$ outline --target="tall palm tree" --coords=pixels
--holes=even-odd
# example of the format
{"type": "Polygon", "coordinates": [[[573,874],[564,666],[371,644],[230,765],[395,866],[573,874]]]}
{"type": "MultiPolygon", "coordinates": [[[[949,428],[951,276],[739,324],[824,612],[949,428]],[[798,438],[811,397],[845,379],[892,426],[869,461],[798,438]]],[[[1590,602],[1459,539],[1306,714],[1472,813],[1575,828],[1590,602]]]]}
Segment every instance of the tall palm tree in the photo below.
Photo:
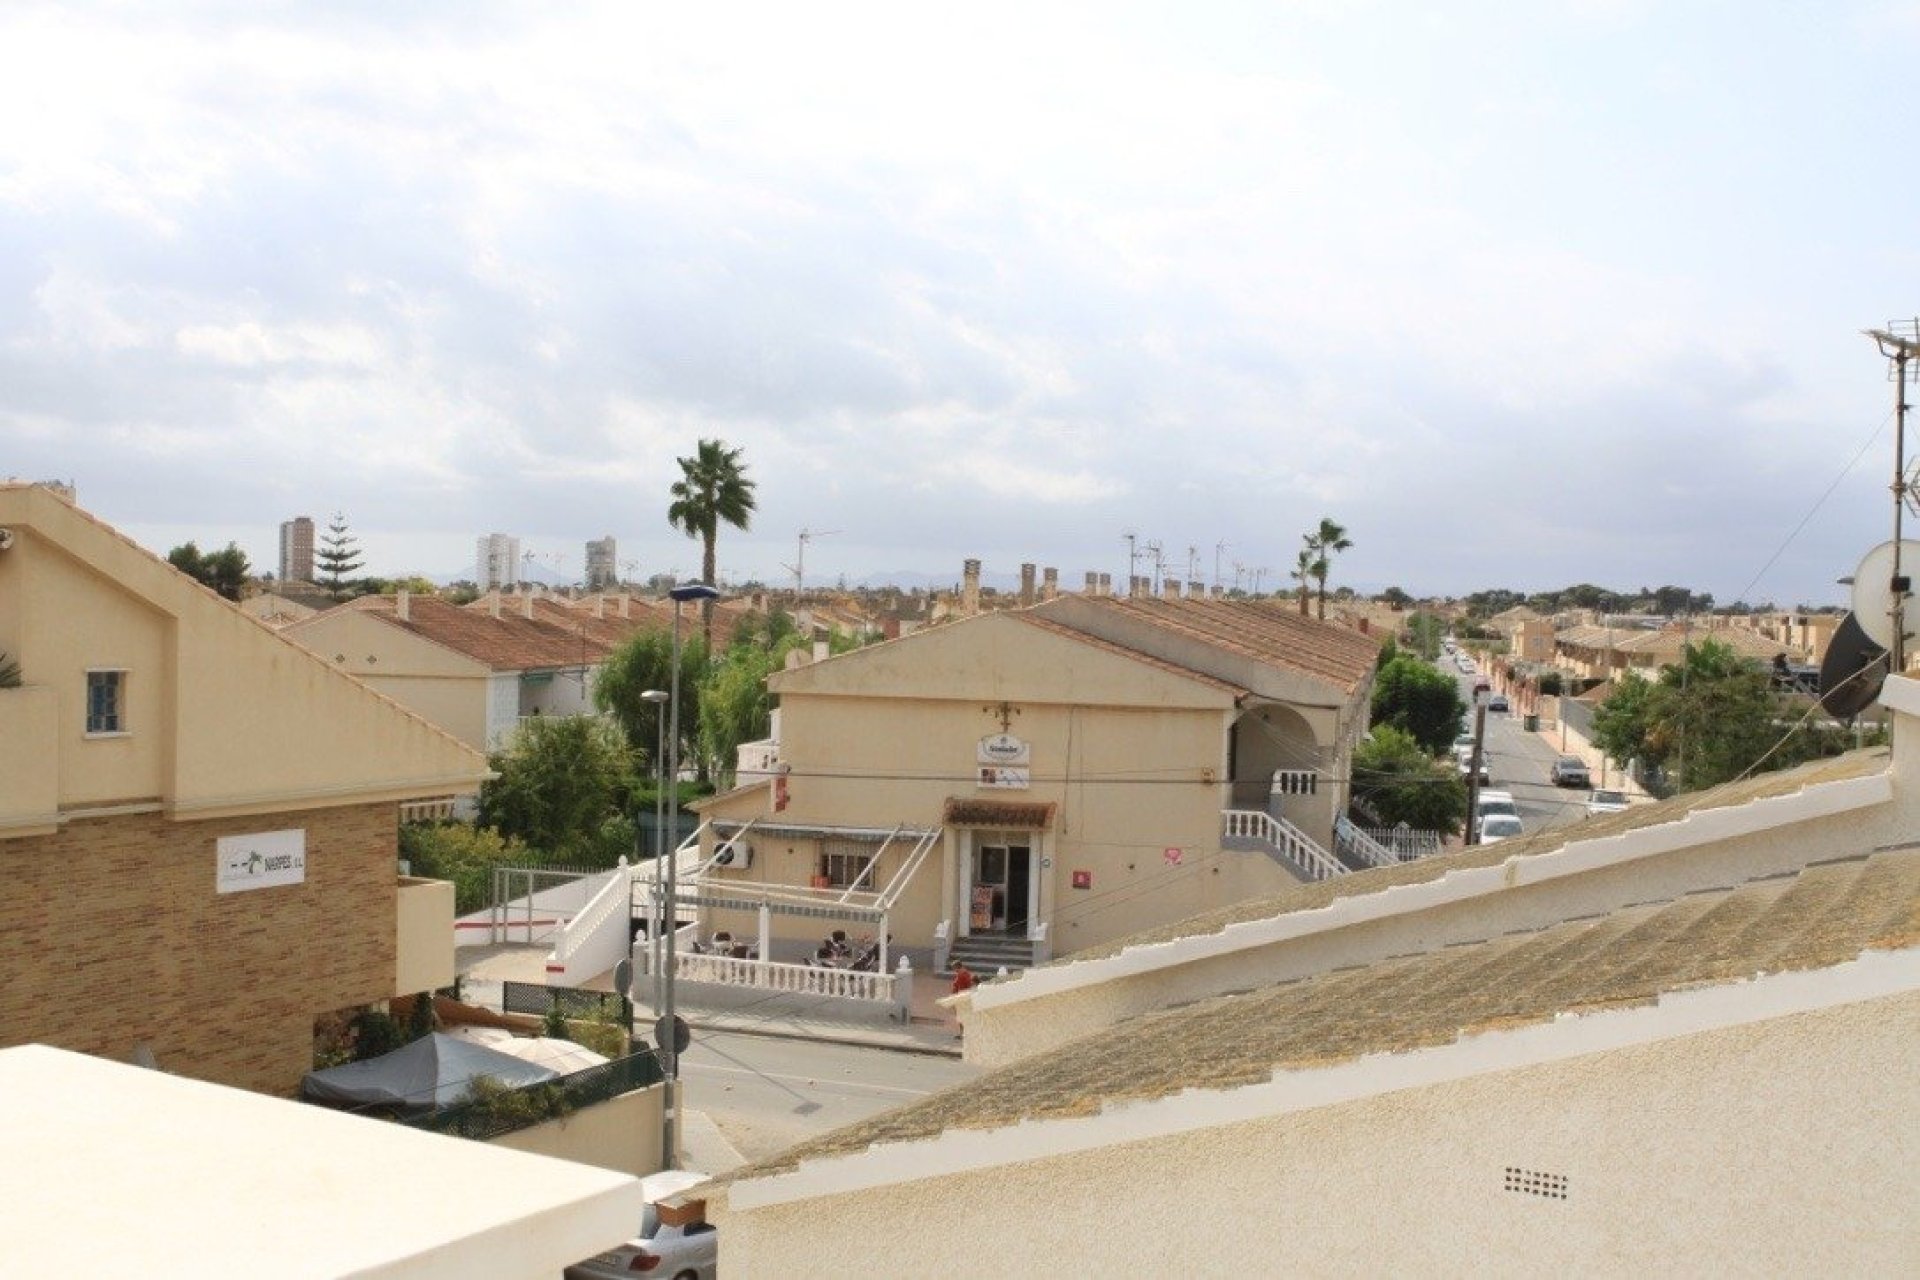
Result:
{"type": "Polygon", "coordinates": [[[1289,575],[1297,584],[1297,591],[1299,610],[1302,617],[1308,616],[1312,581],[1324,568],[1324,561],[1317,559],[1311,538],[1306,538],[1306,545],[1298,554],[1295,566],[1289,575]]]}
{"type": "MultiPolygon", "coordinates": [[[[716,586],[716,546],[718,525],[722,522],[745,532],[755,507],[755,482],[748,478],[738,448],[729,449],[720,440],[700,440],[694,456],[676,459],[684,475],[669,487],[673,500],[667,513],[670,525],[703,542],[702,581],[716,586]]],[[[703,632],[710,651],[712,640],[712,600],[703,602],[703,632]]]]}
{"type": "Polygon", "coordinates": [[[1316,531],[1306,536],[1307,544],[1315,554],[1314,576],[1317,580],[1317,617],[1324,620],[1326,596],[1326,581],[1330,568],[1331,556],[1350,548],[1352,543],[1346,536],[1346,530],[1330,518],[1323,516],[1316,531]]]}

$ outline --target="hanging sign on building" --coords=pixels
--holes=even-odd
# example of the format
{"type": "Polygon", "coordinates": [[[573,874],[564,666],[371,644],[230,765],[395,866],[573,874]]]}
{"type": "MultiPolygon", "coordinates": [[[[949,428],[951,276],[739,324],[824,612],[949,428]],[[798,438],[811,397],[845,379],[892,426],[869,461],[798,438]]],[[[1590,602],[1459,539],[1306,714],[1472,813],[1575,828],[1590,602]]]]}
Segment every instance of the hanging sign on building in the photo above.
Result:
{"type": "Polygon", "coordinates": [[[990,789],[1027,789],[1030,785],[1030,748],[1027,742],[1009,733],[1003,732],[981,738],[977,747],[978,786],[990,789]]]}
{"type": "Polygon", "coordinates": [[[216,889],[221,894],[303,883],[305,867],[305,829],[293,829],[218,838],[216,845],[216,889]]]}
{"type": "Polygon", "coordinates": [[[981,738],[978,745],[977,762],[983,766],[994,765],[1023,766],[1030,764],[1030,748],[1028,742],[1009,733],[1002,732],[981,738]]]}

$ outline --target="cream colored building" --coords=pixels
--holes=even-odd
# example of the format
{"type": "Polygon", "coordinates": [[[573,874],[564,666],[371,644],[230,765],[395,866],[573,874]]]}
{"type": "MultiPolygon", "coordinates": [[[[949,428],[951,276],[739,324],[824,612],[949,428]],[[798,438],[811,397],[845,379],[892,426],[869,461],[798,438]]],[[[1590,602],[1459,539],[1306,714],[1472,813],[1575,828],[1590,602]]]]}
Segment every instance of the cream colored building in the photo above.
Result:
{"type": "MultiPolygon", "coordinates": [[[[1267,605],[1191,600],[1060,599],[1032,609],[991,612],[776,674],[769,684],[780,700],[779,739],[759,762],[778,776],[702,803],[709,850],[728,838],[749,849],[742,866],[711,871],[708,927],[751,937],[758,926],[741,890],[811,887],[855,905],[882,899],[894,948],[957,954],[990,966],[1072,953],[1157,923],[1275,891],[1304,878],[1347,870],[1330,856],[1334,816],[1344,809],[1350,753],[1364,726],[1377,644],[1363,635],[1267,605]]],[[[815,912],[773,919],[779,945],[813,944],[825,930],[815,912]]],[[[846,917],[873,932],[881,911],[846,917]]]]}
{"type": "Polygon", "coordinates": [[[728,1268],[753,1275],[954,1274],[969,1268],[983,1238],[1020,1241],[994,1261],[1007,1275],[1126,1273],[1149,1246],[1170,1269],[1197,1274],[1908,1274],[1920,1248],[1920,914],[1920,683],[1895,678],[1884,692],[1899,750],[1864,752],[1528,838],[1287,890],[1079,954],[957,997],[971,1058],[994,1068],[977,1080],[734,1172],[708,1197],[728,1268]]]}
{"type": "Polygon", "coordinates": [[[397,875],[397,806],[474,789],[486,771],[483,757],[287,640],[46,489],[0,485],[0,650],[20,665],[20,687],[0,688],[0,947],[0,1045],[40,1042],[122,1059],[140,1050],[171,1071],[268,1091],[290,1090],[309,1066],[315,1016],[452,981],[452,886],[397,875]]]}

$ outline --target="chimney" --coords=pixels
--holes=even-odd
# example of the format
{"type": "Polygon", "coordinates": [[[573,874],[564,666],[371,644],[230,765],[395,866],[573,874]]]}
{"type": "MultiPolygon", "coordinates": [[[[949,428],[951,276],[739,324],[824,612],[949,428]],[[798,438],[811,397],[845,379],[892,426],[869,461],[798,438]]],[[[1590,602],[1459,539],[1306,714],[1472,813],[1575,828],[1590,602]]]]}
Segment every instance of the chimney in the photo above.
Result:
{"type": "Polygon", "coordinates": [[[403,588],[396,592],[395,601],[395,615],[398,621],[405,622],[410,621],[410,592],[403,588]]]}
{"type": "Polygon", "coordinates": [[[963,565],[963,576],[961,610],[963,616],[971,616],[979,613],[981,560],[976,559],[966,559],[963,565]]]}
{"type": "Polygon", "coordinates": [[[534,591],[530,590],[522,594],[522,612],[525,619],[533,620],[535,615],[534,608],[534,601],[535,595],[534,591]]]}
{"type": "MultiPolygon", "coordinates": [[[[812,646],[813,661],[823,661],[831,656],[829,640],[824,639],[816,639],[812,646]]],[[[665,908],[662,907],[661,912],[663,920],[665,915],[665,908]]]]}
{"type": "Polygon", "coordinates": [[[1113,593],[1111,573],[1101,572],[1099,576],[1098,594],[1103,597],[1111,597],[1113,593]]]}
{"type": "Polygon", "coordinates": [[[605,617],[605,594],[597,594],[593,597],[592,608],[592,616],[598,619],[605,617]]]}
{"type": "Polygon", "coordinates": [[[1162,581],[1162,598],[1172,600],[1177,600],[1181,598],[1181,587],[1179,581],[1168,577],[1162,581]]]}
{"type": "Polygon", "coordinates": [[[630,595],[623,591],[617,598],[618,603],[617,616],[623,619],[629,619],[630,595]]]}
{"type": "Polygon", "coordinates": [[[1209,598],[1205,583],[1198,581],[1188,581],[1186,591],[1188,598],[1195,599],[1204,599],[1209,598]]]}
{"type": "Polygon", "coordinates": [[[1085,579],[1084,595],[1090,598],[1100,596],[1100,575],[1094,571],[1086,571],[1085,579]]]}
{"type": "Polygon", "coordinates": [[[1142,598],[1151,594],[1151,582],[1148,577],[1140,575],[1131,575],[1130,580],[1129,598],[1142,598]]]}
{"type": "Polygon", "coordinates": [[[1051,600],[1059,596],[1058,569],[1053,567],[1047,567],[1042,570],[1042,581],[1040,597],[1043,600],[1051,600]]]}
{"type": "Polygon", "coordinates": [[[1019,599],[1021,607],[1028,607],[1035,603],[1035,587],[1036,565],[1030,562],[1020,565],[1020,594],[1019,599]]]}
{"type": "Polygon", "coordinates": [[[498,620],[501,615],[501,596],[499,590],[490,590],[487,597],[488,611],[491,618],[498,620]]]}

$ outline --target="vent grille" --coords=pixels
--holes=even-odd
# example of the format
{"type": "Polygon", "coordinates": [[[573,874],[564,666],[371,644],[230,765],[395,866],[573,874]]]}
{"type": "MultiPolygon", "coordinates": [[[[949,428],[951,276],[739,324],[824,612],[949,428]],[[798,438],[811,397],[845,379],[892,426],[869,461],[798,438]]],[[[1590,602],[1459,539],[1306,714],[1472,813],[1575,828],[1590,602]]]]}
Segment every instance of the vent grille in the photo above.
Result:
{"type": "Polygon", "coordinates": [[[1311,770],[1282,770],[1275,773],[1273,781],[1272,792],[1289,795],[1315,795],[1317,787],[1317,773],[1311,770]]]}
{"type": "Polygon", "coordinates": [[[1509,1166],[1505,1168],[1505,1190],[1509,1192],[1559,1200],[1568,1199],[1568,1179],[1566,1175],[1509,1166]]]}

